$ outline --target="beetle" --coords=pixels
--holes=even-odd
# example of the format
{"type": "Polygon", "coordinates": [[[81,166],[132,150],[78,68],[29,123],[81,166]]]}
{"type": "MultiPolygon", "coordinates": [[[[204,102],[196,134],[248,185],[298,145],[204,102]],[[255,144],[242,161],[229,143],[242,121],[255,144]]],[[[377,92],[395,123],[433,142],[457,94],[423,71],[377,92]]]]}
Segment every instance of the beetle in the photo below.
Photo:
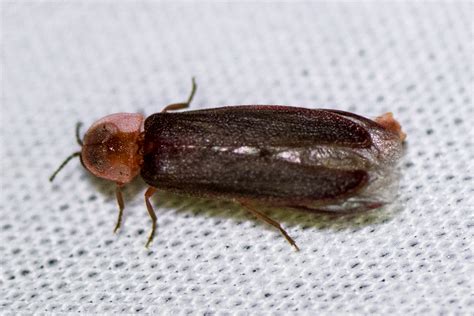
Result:
{"type": "Polygon", "coordinates": [[[196,91],[196,84],[193,77],[191,93],[187,101],[166,106],[162,111],[145,118],[142,114],[130,113],[120,113],[109,115],[95,122],[87,131],[82,141],[79,134],[80,122],[76,128],[76,138],[82,149],[68,157],[49,179],[53,181],[58,172],[74,157],[80,157],[83,166],[93,175],[116,183],[116,195],[119,211],[114,233],[121,227],[124,204],[121,188],[139,174],[149,186],[144,195],[146,207],[152,222],[152,228],[146,244],[147,248],[153,240],[157,220],[150,198],[158,190],[203,198],[213,198],[233,201],[241,205],[260,219],[277,228],[290,244],[298,251],[298,247],[281,225],[257,209],[255,205],[262,205],[315,212],[329,212],[344,213],[377,208],[388,202],[379,193],[392,177],[394,167],[401,154],[403,142],[406,136],[390,112],[373,120],[352,113],[336,110],[267,105],[230,106],[181,112],[169,112],[189,107],[196,91]]]}

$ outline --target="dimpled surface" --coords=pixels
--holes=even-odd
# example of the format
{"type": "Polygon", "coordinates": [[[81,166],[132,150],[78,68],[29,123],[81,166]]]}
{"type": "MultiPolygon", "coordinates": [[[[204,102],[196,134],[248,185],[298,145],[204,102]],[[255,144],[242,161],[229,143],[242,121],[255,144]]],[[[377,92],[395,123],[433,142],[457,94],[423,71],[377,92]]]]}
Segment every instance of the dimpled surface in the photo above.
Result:
{"type": "Polygon", "coordinates": [[[0,247],[0,312],[13,314],[38,312],[210,314],[221,312],[300,314],[474,314],[472,241],[474,225],[473,134],[473,62],[472,3],[324,4],[227,3],[216,4],[129,2],[77,2],[71,3],[2,2],[2,71],[0,247]],[[74,125],[79,119],[88,125],[113,112],[142,112],[148,115],[159,111],[167,104],[186,100],[189,93],[191,75],[197,78],[198,88],[193,109],[233,104],[283,104],[346,110],[372,117],[391,111],[409,137],[400,166],[401,179],[396,202],[380,211],[342,218],[276,211],[268,213],[288,230],[302,250],[297,254],[275,230],[256,220],[244,210],[230,204],[179,197],[159,192],[152,200],[158,215],[157,237],[149,251],[144,248],[150,223],[142,197],[146,187],[138,179],[124,189],[126,205],[123,228],[116,236],[112,233],[117,213],[113,184],[92,178],[76,160],[65,168],[52,185],[46,180],[63,158],[79,148],[74,140],[74,125]]]}

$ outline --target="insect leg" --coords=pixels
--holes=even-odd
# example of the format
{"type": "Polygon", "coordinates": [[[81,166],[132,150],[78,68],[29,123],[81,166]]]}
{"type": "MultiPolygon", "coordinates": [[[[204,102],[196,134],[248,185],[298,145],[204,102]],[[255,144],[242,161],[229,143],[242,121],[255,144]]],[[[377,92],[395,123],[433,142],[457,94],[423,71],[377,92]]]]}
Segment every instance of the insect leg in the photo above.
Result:
{"type": "Polygon", "coordinates": [[[156,189],[155,188],[150,186],[145,193],[145,201],[147,208],[148,213],[152,220],[152,229],[146,244],[145,247],[148,248],[154,237],[155,232],[156,228],[156,224],[157,218],[153,208],[149,200],[151,196],[155,193],[156,189]]]}
{"type": "Polygon", "coordinates": [[[114,229],[114,233],[116,233],[119,228],[120,228],[122,220],[124,206],[124,202],[121,189],[122,185],[121,184],[117,184],[115,194],[116,192],[116,197],[119,208],[119,213],[116,225],[114,229]]]}
{"type": "Polygon", "coordinates": [[[192,89],[187,101],[182,103],[177,103],[168,105],[161,111],[164,112],[183,109],[189,107],[192,100],[195,94],[197,87],[194,77],[192,79],[192,89]]]}
{"type": "Polygon", "coordinates": [[[263,213],[258,211],[245,202],[240,200],[238,200],[239,203],[248,210],[252,213],[259,219],[264,221],[278,229],[280,232],[290,244],[291,245],[297,250],[295,251],[299,251],[299,249],[295,242],[281,226],[278,222],[272,219],[263,213]]]}

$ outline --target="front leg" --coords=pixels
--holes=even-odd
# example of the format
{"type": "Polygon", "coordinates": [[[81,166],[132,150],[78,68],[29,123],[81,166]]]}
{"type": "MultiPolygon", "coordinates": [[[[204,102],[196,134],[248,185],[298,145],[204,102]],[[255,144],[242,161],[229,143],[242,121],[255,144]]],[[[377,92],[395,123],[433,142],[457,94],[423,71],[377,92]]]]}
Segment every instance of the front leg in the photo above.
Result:
{"type": "Polygon", "coordinates": [[[117,231],[121,226],[122,219],[124,207],[124,203],[122,194],[121,190],[122,184],[117,183],[116,186],[116,197],[119,208],[119,213],[116,225],[114,229],[114,233],[118,232],[117,231]]]}

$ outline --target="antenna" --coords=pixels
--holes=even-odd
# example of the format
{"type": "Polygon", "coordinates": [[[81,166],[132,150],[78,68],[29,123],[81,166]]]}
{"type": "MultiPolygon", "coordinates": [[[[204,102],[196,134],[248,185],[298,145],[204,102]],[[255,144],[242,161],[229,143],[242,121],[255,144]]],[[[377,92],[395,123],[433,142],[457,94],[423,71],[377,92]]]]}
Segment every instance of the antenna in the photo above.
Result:
{"type": "MultiPolygon", "coordinates": [[[[75,152],[67,157],[52,175],[50,176],[49,180],[51,183],[62,168],[71,160],[76,157],[80,157],[81,153],[80,150],[79,152],[75,152]]],[[[77,144],[78,143],[82,148],[83,144],[83,143],[80,137],[80,128],[82,125],[81,121],[76,124],[76,132],[75,132],[77,144]]]]}

